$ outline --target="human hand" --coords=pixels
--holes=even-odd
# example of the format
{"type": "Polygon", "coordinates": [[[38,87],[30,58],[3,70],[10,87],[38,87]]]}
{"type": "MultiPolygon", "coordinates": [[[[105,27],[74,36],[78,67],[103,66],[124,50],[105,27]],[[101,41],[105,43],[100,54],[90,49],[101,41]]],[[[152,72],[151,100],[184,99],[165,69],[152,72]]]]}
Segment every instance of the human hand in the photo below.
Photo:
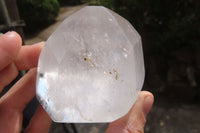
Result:
{"type": "Polygon", "coordinates": [[[124,116],[117,120],[109,124],[109,126],[107,130],[106,129],[106,133],[144,133],[144,128],[146,121],[146,117],[150,110],[152,106],[154,99],[153,95],[150,92],[146,91],[141,91],[139,94],[137,101],[135,103],[128,113],[124,116]]]}
{"type": "MultiPolygon", "coordinates": [[[[10,32],[6,34],[1,36],[0,37],[0,51],[1,55],[0,56],[0,91],[16,77],[18,73],[18,70],[23,70],[32,69],[28,73],[13,86],[0,100],[0,132],[7,133],[21,132],[23,116],[22,112],[31,99],[35,96],[36,69],[33,67],[36,67],[38,61],[39,55],[44,44],[45,43],[40,43],[30,46],[21,46],[22,42],[20,36],[14,32],[10,32]]],[[[127,115],[111,123],[107,129],[106,133],[142,133],[144,129],[145,122],[145,118],[149,111],[153,103],[153,95],[147,91],[143,91],[139,94],[138,99],[127,115]]],[[[29,124],[26,130],[26,132],[30,133],[34,132],[39,133],[44,133],[48,132],[51,123],[51,119],[49,117],[40,105],[39,106],[29,124]]]]}
{"type": "MultiPolygon", "coordinates": [[[[44,42],[39,43],[31,46],[22,46],[22,41],[20,36],[15,32],[9,32],[0,36],[0,91],[14,79],[15,79],[18,74],[18,70],[26,70],[30,69],[30,71],[24,76],[4,95],[0,99],[0,133],[20,133],[22,129],[23,111],[26,106],[33,97],[35,96],[36,68],[40,52],[44,44],[44,42]]],[[[32,133],[44,133],[48,132],[51,123],[51,119],[49,117],[40,105],[39,105],[25,132],[32,133]]]]}

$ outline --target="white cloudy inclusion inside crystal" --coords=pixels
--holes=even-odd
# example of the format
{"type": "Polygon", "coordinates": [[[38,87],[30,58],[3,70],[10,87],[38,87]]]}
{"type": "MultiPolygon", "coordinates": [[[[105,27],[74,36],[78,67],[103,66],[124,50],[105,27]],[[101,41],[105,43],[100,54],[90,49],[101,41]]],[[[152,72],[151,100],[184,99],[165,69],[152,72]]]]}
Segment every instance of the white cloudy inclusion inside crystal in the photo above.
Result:
{"type": "Polygon", "coordinates": [[[111,122],[126,114],[137,99],[138,92],[141,90],[144,78],[144,68],[142,46],[140,36],[127,20],[110,10],[104,7],[98,6],[88,6],[75,13],[66,19],[48,39],[42,51],[39,59],[37,79],[37,86],[36,93],[38,99],[51,118],[56,122],[111,122]]]}

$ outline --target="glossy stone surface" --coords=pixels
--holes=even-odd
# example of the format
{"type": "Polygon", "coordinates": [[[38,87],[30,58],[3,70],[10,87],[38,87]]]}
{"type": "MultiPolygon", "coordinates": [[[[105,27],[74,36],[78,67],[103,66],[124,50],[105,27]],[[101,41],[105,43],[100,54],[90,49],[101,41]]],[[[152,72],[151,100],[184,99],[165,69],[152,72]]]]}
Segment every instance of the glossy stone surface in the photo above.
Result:
{"type": "Polygon", "coordinates": [[[75,13],[66,19],[48,39],[42,51],[39,59],[37,79],[37,88],[36,90],[37,98],[50,116],[55,122],[79,122],[110,122],[119,118],[127,113],[136,100],[138,93],[141,89],[143,84],[145,74],[141,39],[139,35],[129,22],[114,12],[104,7],[98,6],[88,6],[75,13]]]}

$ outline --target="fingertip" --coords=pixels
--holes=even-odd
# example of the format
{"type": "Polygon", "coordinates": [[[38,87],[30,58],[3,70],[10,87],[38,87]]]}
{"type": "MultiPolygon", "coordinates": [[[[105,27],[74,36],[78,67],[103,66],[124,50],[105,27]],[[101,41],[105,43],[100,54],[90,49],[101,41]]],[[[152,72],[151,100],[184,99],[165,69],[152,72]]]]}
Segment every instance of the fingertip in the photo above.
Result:
{"type": "Polygon", "coordinates": [[[11,32],[8,32],[2,36],[4,40],[5,40],[7,44],[6,44],[8,49],[5,50],[12,50],[12,52],[10,53],[16,54],[17,54],[17,53],[21,47],[22,45],[22,41],[21,37],[18,33],[14,31],[9,31],[11,32]]]}
{"type": "Polygon", "coordinates": [[[5,34],[0,36],[0,51],[1,55],[0,58],[0,70],[4,69],[4,68],[12,62],[17,56],[20,50],[22,44],[22,40],[20,36],[16,32],[12,31],[13,32],[8,32],[5,34]]]}
{"type": "Polygon", "coordinates": [[[11,32],[8,32],[5,34],[1,36],[0,37],[0,49],[12,59],[16,58],[17,55],[20,49],[22,44],[22,40],[19,34],[14,31],[9,31],[11,32]]]}
{"type": "Polygon", "coordinates": [[[140,91],[139,96],[145,97],[148,96],[153,96],[153,94],[151,92],[147,91],[140,91]]]}
{"type": "Polygon", "coordinates": [[[140,93],[140,97],[141,95],[144,99],[143,104],[143,111],[145,118],[147,115],[150,111],[154,101],[154,97],[152,93],[147,91],[143,91],[140,93]]]}
{"type": "Polygon", "coordinates": [[[19,41],[19,43],[23,43],[22,42],[21,36],[16,32],[14,31],[10,31],[6,33],[5,32],[4,36],[11,37],[12,39],[12,37],[16,39],[16,41],[19,41]]]}

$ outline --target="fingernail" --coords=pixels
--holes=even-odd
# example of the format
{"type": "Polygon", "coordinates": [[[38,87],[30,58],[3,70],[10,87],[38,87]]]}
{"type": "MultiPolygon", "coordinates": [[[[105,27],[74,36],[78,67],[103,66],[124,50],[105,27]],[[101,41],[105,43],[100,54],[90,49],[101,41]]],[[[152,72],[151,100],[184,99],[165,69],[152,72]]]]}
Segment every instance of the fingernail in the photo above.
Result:
{"type": "Polygon", "coordinates": [[[45,45],[45,41],[43,41],[39,42],[32,45],[40,45],[44,46],[45,45]]]}
{"type": "Polygon", "coordinates": [[[42,50],[45,44],[45,41],[40,42],[35,44],[32,44],[40,48],[40,50],[42,50]]]}
{"type": "Polygon", "coordinates": [[[145,98],[143,104],[143,112],[145,117],[146,117],[150,110],[152,106],[154,98],[152,97],[154,96],[148,96],[146,97],[145,98]]]}
{"type": "Polygon", "coordinates": [[[41,45],[43,48],[46,42],[44,41],[42,41],[40,45],[41,45]]]}
{"type": "Polygon", "coordinates": [[[7,31],[9,32],[3,33],[0,32],[0,36],[12,33],[12,31],[7,31]]]}
{"type": "Polygon", "coordinates": [[[15,35],[14,33],[16,32],[13,31],[9,31],[4,34],[5,35],[8,37],[11,37],[15,35]]]}
{"type": "Polygon", "coordinates": [[[5,33],[1,33],[0,31],[0,36],[7,35],[8,35],[12,32],[10,31],[9,31],[5,33]]]}

